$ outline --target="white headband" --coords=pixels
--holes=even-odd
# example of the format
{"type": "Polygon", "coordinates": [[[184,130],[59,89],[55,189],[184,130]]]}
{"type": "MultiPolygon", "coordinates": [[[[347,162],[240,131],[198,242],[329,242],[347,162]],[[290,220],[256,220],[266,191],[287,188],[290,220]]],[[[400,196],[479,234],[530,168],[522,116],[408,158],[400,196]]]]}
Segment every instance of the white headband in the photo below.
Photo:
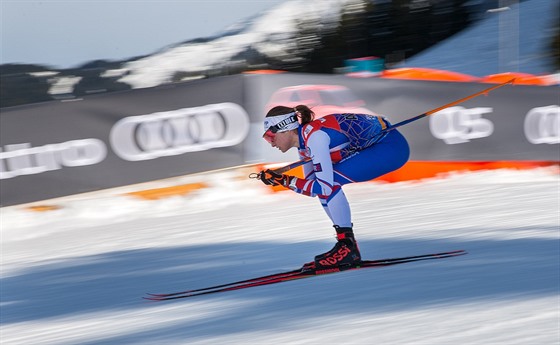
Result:
{"type": "Polygon", "coordinates": [[[284,115],[270,117],[266,117],[264,121],[264,130],[266,131],[272,128],[272,127],[276,127],[276,131],[273,130],[273,132],[282,132],[298,128],[299,125],[297,117],[296,112],[292,112],[284,115]]]}

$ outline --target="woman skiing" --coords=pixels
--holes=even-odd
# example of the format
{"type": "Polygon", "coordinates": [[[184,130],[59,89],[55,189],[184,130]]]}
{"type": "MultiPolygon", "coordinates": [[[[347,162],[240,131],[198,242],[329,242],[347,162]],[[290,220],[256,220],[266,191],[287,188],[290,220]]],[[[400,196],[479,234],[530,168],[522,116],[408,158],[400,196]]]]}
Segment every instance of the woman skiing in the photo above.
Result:
{"type": "Polygon", "coordinates": [[[282,185],[298,193],[313,197],[317,196],[335,228],[338,241],[330,251],[316,256],[314,261],[303,266],[324,269],[347,265],[356,265],[362,260],[354,234],[349,203],[341,187],[349,183],[368,181],[395,170],[404,165],[409,157],[409,146],[403,135],[396,130],[384,131],[391,124],[381,116],[361,114],[333,114],[314,120],[314,114],[306,105],[299,105],[293,108],[278,105],[268,112],[264,121],[265,132],[263,138],[283,153],[296,146],[301,159],[311,159],[303,166],[304,178],[280,174],[268,169],[260,172],[259,177],[264,184],[271,185],[282,185]]]}

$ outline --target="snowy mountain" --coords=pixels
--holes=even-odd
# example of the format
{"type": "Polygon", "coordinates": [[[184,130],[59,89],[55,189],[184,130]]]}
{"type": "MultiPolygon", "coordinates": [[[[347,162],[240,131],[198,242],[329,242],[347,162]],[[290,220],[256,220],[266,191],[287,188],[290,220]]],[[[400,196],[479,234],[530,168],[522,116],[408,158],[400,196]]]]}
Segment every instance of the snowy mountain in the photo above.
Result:
{"type": "Polygon", "coordinates": [[[315,30],[320,31],[323,27],[336,24],[343,10],[351,10],[356,6],[360,6],[361,2],[354,0],[290,0],[279,5],[248,22],[240,23],[226,31],[223,36],[204,42],[186,43],[166,49],[153,55],[125,64],[120,71],[123,76],[119,81],[129,84],[134,88],[149,87],[171,81],[174,75],[179,72],[194,73],[220,68],[228,62],[235,63],[235,56],[240,54],[249,49],[253,49],[260,54],[276,59],[293,58],[294,40],[302,21],[317,23],[315,30]]]}
{"type": "MultiPolygon", "coordinates": [[[[183,73],[186,77],[206,74],[210,70],[222,70],[229,67],[244,70],[249,65],[247,59],[236,58],[250,50],[261,57],[279,60],[296,60],[301,58],[305,48],[298,45],[303,29],[307,30],[307,41],[318,41],[324,31],[339,24],[342,15],[365,11],[365,2],[356,0],[291,0],[281,4],[259,16],[238,24],[212,40],[189,42],[171,47],[153,55],[127,63],[120,70],[123,76],[118,80],[135,88],[149,87],[173,81],[177,74],[183,73]]],[[[483,1],[475,5],[469,3],[470,11],[476,12],[479,20],[457,34],[414,56],[398,67],[424,67],[442,69],[480,76],[509,71],[516,71],[535,74],[549,74],[553,72],[551,57],[546,55],[554,31],[550,29],[558,19],[556,11],[558,4],[557,0],[533,0],[520,2],[511,0],[508,7],[497,7],[505,2],[483,1]]],[[[312,42],[306,48],[315,47],[312,42]]]]}
{"type": "Polygon", "coordinates": [[[502,1],[490,0],[446,2],[412,0],[403,2],[352,0],[288,0],[269,10],[235,24],[211,37],[201,38],[167,46],[155,53],[125,61],[92,61],[79,68],[55,71],[46,66],[24,65],[2,65],[2,82],[1,107],[7,107],[58,99],[80,97],[94,93],[119,91],[135,88],[145,88],[169,83],[216,76],[236,74],[249,70],[269,68],[312,73],[331,73],[334,69],[343,65],[344,59],[372,55],[385,57],[388,67],[428,67],[481,76],[500,72],[502,67],[514,71],[538,74],[554,73],[551,58],[551,44],[558,15],[555,10],[558,6],[557,0],[530,0],[519,2],[512,0],[508,17],[517,14],[519,21],[513,30],[508,30],[500,19],[503,13],[494,11],[502,1]],[[400,66],[395,64],[406,58],[400,66]]]}

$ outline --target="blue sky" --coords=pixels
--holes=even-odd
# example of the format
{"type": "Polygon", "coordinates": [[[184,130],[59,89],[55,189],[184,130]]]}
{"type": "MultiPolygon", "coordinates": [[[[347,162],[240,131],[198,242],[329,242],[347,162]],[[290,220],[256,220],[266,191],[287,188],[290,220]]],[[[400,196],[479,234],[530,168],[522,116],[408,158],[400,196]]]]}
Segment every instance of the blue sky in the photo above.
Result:
{"type": "Polygon", "coordinates": [[[286,0],[146,0],[47,0],[39,1],[17,0],[0,0],[1,28],[0,32],[1,44],[0,63],[31,63],[44,64],[58,68],[75,67],[89,61],[98,59],[119,60],[141,55],[150,54],[166,46],[194,38],[205,37],[218,33],[240,20],[248,18],[262,11],[272,8],[286,0]]]}

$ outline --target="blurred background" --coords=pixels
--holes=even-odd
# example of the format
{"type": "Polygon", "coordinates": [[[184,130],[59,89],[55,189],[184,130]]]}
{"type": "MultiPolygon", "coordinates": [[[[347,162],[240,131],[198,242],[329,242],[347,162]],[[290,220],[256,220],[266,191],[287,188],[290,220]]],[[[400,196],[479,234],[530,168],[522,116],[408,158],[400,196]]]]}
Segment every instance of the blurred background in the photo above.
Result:
{"type": "Polygon", "coordinates": [[[554,0],[467,0],[439,1],[417,0],[380,1],[364,0],[316,1],[284,0],[223,2],[217,1],[164,1],[160,2],[108,1],[18,1],[2,0],[1,11],[1,106],[5,107],[87,95],[95,93],[104,93],[266,69],[321,74],[347,73],[349,59],[372,57],[379,59],[372,72],[401,67],[422,67],[455,72],[480,77],[507,72],[520,72],[539,76],[556,74],[560,67],[559,3],[554,0]]]}
{"type": "MultiPolygon", "coordinates": [[[[267,1],[165,1],[161,2],[107,1],[2,1],[0,148],[1,205],[9,205],[246,164],[258,164],[298,160],[295,151],[285,156],[261,143],[262,119],[271,106],[307,104],[319,115],[346,112],[385,114],[395,123],[515,77],[515,87],[504,87],[487,97],[480,97],[440,115],[402,127],[412,147],[411,160],[427,162],[509,162],[530,161],[538,165],[559,161],[560,108],[558,104],[559,26],[560,3],[556,0],[493,0],[468,1],[273,0],[267,1]]],[[[423,168],[401,169],[401,176],[418,177],[423,168]]]]}

